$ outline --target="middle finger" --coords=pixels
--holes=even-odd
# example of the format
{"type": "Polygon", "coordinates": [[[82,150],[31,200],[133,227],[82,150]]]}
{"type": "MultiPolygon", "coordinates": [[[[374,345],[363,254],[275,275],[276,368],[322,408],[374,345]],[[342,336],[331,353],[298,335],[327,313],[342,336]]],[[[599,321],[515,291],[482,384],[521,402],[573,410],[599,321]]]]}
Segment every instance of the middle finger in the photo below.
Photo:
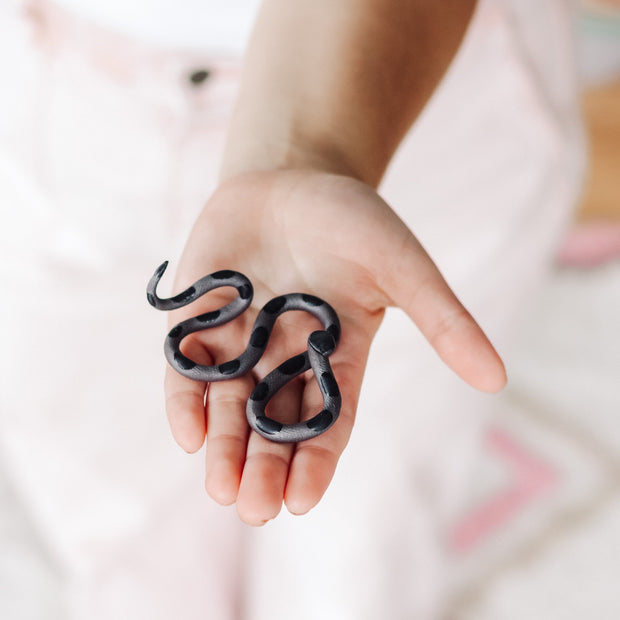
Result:
{"type": "MultiPolygon", "coordinates": [[[[242,520],[249,525],[262,525],[276,516],[281,510],[288,474],[289,467],[295,445],[291,443],[275,443],[264,438],[252,431],[248,442],[246,458],[237,500],[237,511],[242,520]]],[[[303,389],[303,381],[299,377],[284,386],[269,403],[267,413],[269,417],[286,424],[296,423],[299,419],[300,406],[303,389]]]]}

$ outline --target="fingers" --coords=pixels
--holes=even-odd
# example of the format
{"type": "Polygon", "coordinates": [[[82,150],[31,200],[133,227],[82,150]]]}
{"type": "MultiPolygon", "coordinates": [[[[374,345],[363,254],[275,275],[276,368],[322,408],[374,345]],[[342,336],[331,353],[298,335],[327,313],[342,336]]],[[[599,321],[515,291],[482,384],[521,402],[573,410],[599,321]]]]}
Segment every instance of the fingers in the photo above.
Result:
{"type": "MultiPolygon", "coordinates": [[[[259,526],[278,515],[284,500],[290,513],[304,514],[318,503],[331,481],[339,458],[350,436],[369,343],[360,338],[356,347],[344,347],[333,356],[332,368],[342,394],[343,406],[337,422],[323,435],[298,445],[273,443],[250,431],[245,414],[246,404],[255,382],[251,374],[229,381],[210,383],[207,394],[205,426],[204,384],[183,377],[170,368],[167,372],[166,383],[168,416],[173,434],[180,445],[190,452],[198,450],[207,434],[205,486],[209,495],[222,506],[236,502],[239,516],[248,525],[259,526]]],[[[268,416],[288,424],[309,419],[323,409],[323,398],[314,377],[308,372],[307,380],[302,377],[284,386],[274,397],[268,408],[268,416]]],[[[184,353],[202,363],[214,364],[205,348],[197,341],[188,340],[184,353]]]]}
{"type": "MultiPolygon", "coordinates": [[[[327,433],[300,446],[273,443],[250,431],[245,414],[246,404],[256,380],[251,375],[208,385],[185,378],[171,368],[167,369],[165,382],[168,418],[175,440],[188,452],[197,452],[207,436],[205,472],[205,489],[214,500],[223,505],[235,503],[240,517],[245,523],[255,526],[262,525],[279,514],[284,499],[290,512],[304,514],[320,500],[331,480],[339,458],[349,438],[369,343],[367,338],[355,338],[363,343],[351,349],[346,336],[347,324],[343,321],[343,348],[332,357],[332,362],[340,356],[345,360],[363,360],[354,366],[349,362],[334,362],[332,366],[341,390],[344,402],[340,417],[327,433]]],[[[301,378],[286,385],[277,393],[268,408],[268,415],[284,423],[294,423],[311,418],[323,408],[322,396],[313,376],[308,374],[308,382],[301,378]]],[[[182,343],[183,353],[199,363],[209,365],[217,364],[224,351],[228,354],[232,340],[243,340],[241,335],[214,331],[209,334],[208,348],[199,335],[187,337],[182,343]]],[[[297,342],[291,343],[288,333],[280,348],[297,350],[297,342]]],[[[263,365],[269,368],[271,362],[266,360],[263,365]]]]}
{"type": "MultiPolygon", "coordinates": [[[[237,510],[241,520],[250,525],[262,525],[280,513],[288,476],[290,462],[295,445],[274,443],[253,432],[249,436],[246,458],[237,499],[237,510]]],[[[268,416],[287,424],[296,423],[299,419],[299,415],[303,384],[302,380],[295,380],[282,388],[269,404],[268,416]]]]}
{"type": "Polygon", "coordinates": [[[412,234],[406,229],[399,232],[403,243],[385,242],[384,260],[374,268],[377,279],[386,293],[396,305],[402,308],[416,324],[422,333],[444,362],[465,381],[473,387],[484,392],[494,393],[502,389],[506,383],[505,368],[499,356],[482,330],[449,287],[433,262],[412,234]]]}
{"type": "MultiPolygon", "coordinates": [[[[205,476],[205,489],[218,504],[227,505],[237,502],[239,517],[249,525],[262,525],[277,515],[281,509],[290,461],[294,448],[293,444],[275,444],[254,433],[247,440],[250,432],[245,413],[247,400],[254,386],[254,379],[249,375],[230,381],[210,383],[206,403],[207,416],[205,425],[205,384],[185,378],[169,367],[165,379],[167,413],[174,439],[188,452],[196,452],[207,437],[205,476]]],[[[295,381],[281,389],[270,405],[270,416],[285,423],[298,422],[302,387],[301,381],[295,381]]],[[[198,342],[192,342],[183,352],[200,363],[212,364],[205,349],[198,342]]]]}
{"type": "Polygon", "coordinates": [[[221,505],[229,505],[236,501],[245,462],[249,429],[245,413],[247,399],[254,386],[254,382],[251,376],[245,376],[232,381],[220,382],[210,384],[207,399],[207,442],[205,476],[205,488],[209,495],[221,505]]]}
{"type": "MultiPolygon", "coordinates": [[[[282,444],[271,442],[251,431],[250,437],[244,411],[249,387],[243,385],[247,378],[210,385],[208,399],[208,426],[206,486],[210,496],[223,505],[235,502],[239,516],[248,525],[259,526],[276,517],[281,509],[283,498],[290,512],[300,514],[307,512],[318,503],[331,481],[339,458],[346,445],[351,432],[363,369],[336,364],[332,367],[341,387],[344,404],[338,421],[326,433],[315,439],[298,444],[282,444]]],[[[314,378],[310,377],[308,383],[297,381],[287,385],[276,395],[269,407],[269,416],[285,423],[298,422],[301,401],[301,419],[308,420],[322,409],[322,396],[314,378]]]]}
{"type": "MultiPolygon", "coordinates": [[[[167,418],[174,438],[179,445],[187,452],[192,453],[200,449],[204,441],[206,428],[204,400],[206,384],[184,377],[167,365],[165,375],[164,386],[167,418]]],[[[188,338],[183,344],[183,353],[199,363],[209,365],[213,363],[209,354],[203,345],[197,340],[188,338]]]]}
{"type": "MultiPolygon", "coordinates": [[[[323,434],[313,439],[298,443],[292,460],[285,492],[284,501],[290,513],[298,515],[304,514],[314,507],[322,498],[332,479],[339,459],[348,442],[353,427],[367,353],[362,353],[351,361],[333,361],[332,369],[338,383],[342,398],[342,407],[339,417],[333,426],[323,434]]],[[[323,409],[323,399],[315,379],[310,375],[304,391],[301,415],[301,420],[307,420],[323,409]]]]}

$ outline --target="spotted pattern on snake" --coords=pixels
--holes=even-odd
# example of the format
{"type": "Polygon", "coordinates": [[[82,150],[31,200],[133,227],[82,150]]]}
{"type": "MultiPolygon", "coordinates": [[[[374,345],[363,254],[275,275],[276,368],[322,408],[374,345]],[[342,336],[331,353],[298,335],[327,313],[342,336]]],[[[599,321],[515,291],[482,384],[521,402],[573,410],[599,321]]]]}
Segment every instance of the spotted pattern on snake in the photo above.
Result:
{"type": "Polygon", "coordinates": [[[253,297],[253,286],[247,277],[237,271],[221,270],[205,276],[180,293],[170,298],[159,298],[156,289],[168,265],[167,261],[158,267],[147,286],[147,299],[149,304],[159,310],[169,311],[186,306],[208,292],[221,287],[234,287],[239,295],[231,302],[217,310],[207,312],[181,322],[169,331],[164,344],[164,353],[169,364],[182,375],[196,381],[207,382],[230,380],[248,374],[259,361],[265,351],[276,320],[283,313],[294,310],[307,312],[319,320],[325,329],[312,332],[307,340],[307,350],[288,359],[260,380],[247,400],[246,415],[250,427],[265,438],[279,443],[304,441],[318,436],[330,428],[339,416],[341,405],[341,395],[328,358],[334,351],[340,339],[340,322],[335,311],[327,302],[313,295],[302,293],[293,293],[277,296],[264,305],[256,318],[247,347],[238,358],[216,365],[201,365],[181,353],[180,342],[190,334],[223,325],[237,318],[250,307],[253,297]],[[268,403],[283,386],[311,368],[323,397],[323,409],[308,421],[292,424],[283,424],[267,416],[265,412],[268,403]]]}

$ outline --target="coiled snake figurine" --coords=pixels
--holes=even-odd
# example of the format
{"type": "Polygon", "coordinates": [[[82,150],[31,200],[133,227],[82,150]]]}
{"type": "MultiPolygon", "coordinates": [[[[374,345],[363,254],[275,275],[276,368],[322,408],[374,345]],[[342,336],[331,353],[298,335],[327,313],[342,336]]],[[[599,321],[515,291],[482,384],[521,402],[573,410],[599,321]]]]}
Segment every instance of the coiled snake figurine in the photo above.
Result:
{"type": "Polygon", "coordinates": [[[280,443],[304,441],[322,434],[335,422],[340,412],[341,396],[328,359],[337,346],[340,336],[340,324],[337,314],[328,303],[313,295],[294,293],[275,297],[263,306],[255,321],[247,348],[238,358],[213,366],[198,364],[181,353],[179,344],[189,334],[225,324],[240,316],[251,304],[253,296],[253,286],[246,276],[236,271],[224,270],[207,275],[174,297],[162,299],[157,296],[156,288],[168,265],[167,260],[156,270],[147,287],[147,300],[156,309],[168,311],[185,306],[208,292],[221,287],[234,287],[239,294],[234,300],[221,308],[181,322],[171,329],[165,340],[164,350],[167,361],[175,370],[184,376],[198,381],[207,382],[230,380],[246,374],[256,365],[264,353],[276,319],[285,312],[295,310],[306,311],[323,323],[324,330],[312,332],[308,338],[307,351],[286,360],[259,382],[252,392],[247,403],[246,415],[251,428],[267,439],[280,443]],[[323,410],[307,421],[294,424],[283,424],[266,416],[265,408],[278,389],[312,367],[323,398],[323,410]]]}

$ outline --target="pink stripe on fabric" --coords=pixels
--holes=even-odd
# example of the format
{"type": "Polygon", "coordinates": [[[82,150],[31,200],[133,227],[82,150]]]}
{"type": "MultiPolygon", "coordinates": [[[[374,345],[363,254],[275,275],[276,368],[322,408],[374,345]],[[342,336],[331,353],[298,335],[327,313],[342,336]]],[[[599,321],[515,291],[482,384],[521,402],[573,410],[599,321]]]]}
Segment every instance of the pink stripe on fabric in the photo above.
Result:
{"type": "Polygon", "coordinates": [[[512,486],[498,493],[482,505],[478,506],[455,527],[451,536],[450,547],[460,553],[464,553],[491,536],[537,498],[555,486],[557,475],[550,465],[528,451],[513,438],[501,430],[491,429],[486,438],[486,442],[491,450],[501,459],[509,464],[514,473],[512,486]]]}
{"type": "Polygon", "coordinates": [[[557,259],[562,266],[572,266],[591,267],[614,260],[620,260],[620,221],[597,221],[578,225],[567,236],[558,254],[557,259]]]}

